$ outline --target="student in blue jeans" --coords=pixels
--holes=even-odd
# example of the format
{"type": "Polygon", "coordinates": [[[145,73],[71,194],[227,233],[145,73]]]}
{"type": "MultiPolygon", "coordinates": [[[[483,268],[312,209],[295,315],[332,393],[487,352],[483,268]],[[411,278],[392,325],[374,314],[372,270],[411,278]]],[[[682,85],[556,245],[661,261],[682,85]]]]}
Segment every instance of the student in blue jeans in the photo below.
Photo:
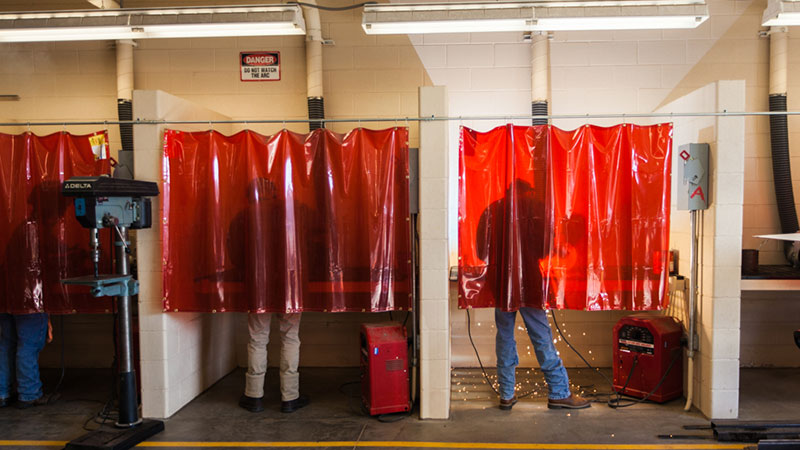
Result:
{"type": "Polygon", "coordinates": [[[40,378],[38,360],[40,352],[46,343],[48,331],[48,317],[46,313],[16,314],[0,313],[0,407],[9,406],[13,399],[15,380],[16,382],[17,407],[22,409],[47,403],[40,378]]]}
{"type": "MultiPolygon", "coordinates": [[[[579,409],[591,407],[591,402],[570,392],[568,376],[561,359],[554,346],[552,333],[547,317],[547,310],[527,307],[520,307],[519,312],[523,319],[541,369],[549,387],[548,408],[553,409],[579,409]]],[[[501,398],[499,408],[505,410],[510,410],[517,401],[515,393],[515,370],[519,362],[514,334],[517,311],[508,312],[495,308],[495,318],[497,330],[496,339],[497,371],[501,398]]]]}
{"type": "MultiPolygon", "coordinates": [[[[486,263],[485,286],[492,290],[498,306],[504,305],[508,308],[512,294],[520,297],[520,304],[536,305],[541,304],[542,308],[521,306],[518,310],[522,317],[542,371],[549,387],[548,409],[579,409],[591,407],[591,402],[570,392],[568,375],[560,357],[556,351],[542,296],[543,279],[539,267],[540,260],[544,258],[545,224],[546,219],[544,189],[535,190],[527,181],[517,179],[506,191],[504,197],[490,204],[482,213],[476,231],[477,256],[486,263]]],[[[495,309],[497,370],[500,395],[499,409],[510,410],[517,401],[515,393],[515,370],[519,362],[514,334],[517,311],[504,311],[499,307],[495,309]]]]}

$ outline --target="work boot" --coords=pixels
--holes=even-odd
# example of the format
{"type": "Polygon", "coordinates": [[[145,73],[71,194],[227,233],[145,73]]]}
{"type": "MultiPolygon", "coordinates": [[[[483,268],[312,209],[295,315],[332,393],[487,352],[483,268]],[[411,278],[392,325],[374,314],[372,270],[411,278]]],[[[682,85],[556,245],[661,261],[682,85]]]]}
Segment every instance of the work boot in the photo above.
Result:
{"type": "Polygon", "coordinates": [[[260,412],[264,410],[263,401],[263,397],[259,398],[251,397],[245,396],[247,395],[242,395],[239,401],[239,406],[251,412],[255,413],[260,412]]]}
{"type": "Polygon", "coordinates": [[[310,399],[307,396],[301,395],[299,397],[293,400],[289,401],[282,401],[281,408],[281,412],[286,413],[291,413],[297,410],[306,406],[310,403],[310,399]]]}
{"type": "Polygon", "coordinates": [[[16,406],[17,409],[26,409],[37,406],[43,406],[55,401],[58,398],[49,394],[44,394],[38,398],[34,400],[28,401],[24,401],[17,399],[16,406]]]}
{"type": "Polygon", "coordinates": [[[501,397],[499,404],[499,408],[502,410],[511,410],[513,407],[517,402],[517,398],[518,397],[514,396],[510,399],[502,399],[501,397]]]}
{"type": "Polygon", "coordinates": [[[591,405],[591,401],[574,394],[572,394],[568,397],[563,399],[549,399],[547,405],[549,409],[580,409],[589,408],[591,405]]]}

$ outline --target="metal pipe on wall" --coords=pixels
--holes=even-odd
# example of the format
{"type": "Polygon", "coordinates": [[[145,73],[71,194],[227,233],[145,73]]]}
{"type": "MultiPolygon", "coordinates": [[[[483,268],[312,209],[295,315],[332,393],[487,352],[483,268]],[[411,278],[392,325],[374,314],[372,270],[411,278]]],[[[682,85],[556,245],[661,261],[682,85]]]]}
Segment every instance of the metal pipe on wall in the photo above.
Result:
{"type": "MultiPolygon", "coordinates": [[[[531,84],[531,88],[532,116],[548,115],[549,87],[549,38],[547,32],[536,32],[531,34],[531,67],[532,71],[531,84]]],[[[534,118],[531,125],[546,125],[549,121],[545,118],[534,118]]]]}
{"type": "MultiPolygon", "coordinates": [[[[118,40],[116,44],[117,94],[117,103],[118,117],[120,121],[133,120],[132,96],[134,87],[134,67],[133,50],[135,43],[129,40],[118,40]]],[[[121,163],[119,167],[128,170],[115,170],[114,177],[133,178],[133,127],[129,124],[119,124],[122,149],[118,154],[118,159],[121,163]]]]}
{"type": "MultiPolygon", "coordinates": [[[[309,119],[309,132],[324,126],[323,122],[315,119],[324,119],[323,74],[322,46],[323,42],[319,9],[312,7],[303,6],[303,10],[306,26],[306,60],[308,115],[309,119]]],[[[308,0],[307,3],[316,5],[316,0],[308,0]]]]}
{"type": "Polygon", "coordinates": [[[699,212],[695,210],[690,211],[691,222],[690,271],[688,307],[688,315],[689,319],[688,328],[688,366],[687,370],[688,376],[688,384],[685,408],[685,412],[691,410],[693,401],[694,381],[693,377],[694,373],[695,335],[695,313],[697,301],[698,285],[698,247],[698,227],[697,216],[699,212]]]}

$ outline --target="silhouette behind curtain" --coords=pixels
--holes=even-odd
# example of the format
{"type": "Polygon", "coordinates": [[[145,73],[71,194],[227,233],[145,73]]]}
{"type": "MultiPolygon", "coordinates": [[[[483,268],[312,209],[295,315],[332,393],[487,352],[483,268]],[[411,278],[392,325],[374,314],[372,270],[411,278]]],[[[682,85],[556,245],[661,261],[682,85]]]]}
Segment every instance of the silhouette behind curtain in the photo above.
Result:
{"type": "Polygon", "coordinates": [[[164,307],[169,311],[331,312],[408,310],[411,306],[410,226],[408,200],[408,152],[406,127],[383,130],[356,129],[344,136],[321,128],[305,136],[284,130],[270,137],[247,130],[228,137],[212,131],[192,133],[168,130],[165,135],[163,215],[164,307]]]}
{"type": "MultiPolygon", "coordinates": [[[[61,183],[73,176],[85,176],[109,174],[110,166],[108,159],[95,160],[90,138],[99,134],[77,135],[62,132],[40,137],[30,133],[16,135],[0,134],[0,244],[0,312],[20,314],[43,312],[58,314],[109,312],[112,304],[108,298],[94,298],[88,295],[88,289],[77,286],[63,286],[60,279],[92,274],[93,270],[89,252],[89,232],[78,223],[75,217],[73,199],[61,196],[61,183]]],[[[102,260],[110,265],[109,231],[101,232],[102,260]]],[[[111,271],[107,266],[103,272],[111,271]]]]}
{"type": "Polygon", "coordinates": [[[669,221],[672,124],[638,126],[625,124],[607,128],[586,125],[572,132],[546,126],[521,127],[509,125],[481,133],[462,127],[459,160],[459,307],[498,307],[509,312],[524,306],[543,308],[602,310],[657,310],[666,306],[667,269],[669,221]]]}

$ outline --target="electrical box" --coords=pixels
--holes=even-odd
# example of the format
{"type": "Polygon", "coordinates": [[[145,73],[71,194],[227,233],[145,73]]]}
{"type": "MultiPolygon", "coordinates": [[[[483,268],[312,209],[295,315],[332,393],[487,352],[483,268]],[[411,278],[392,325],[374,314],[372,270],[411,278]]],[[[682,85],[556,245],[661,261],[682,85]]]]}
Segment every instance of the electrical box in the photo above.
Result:
{"type": "Polygon", "coordinates": [[[408,364],[408,341],[405,327],[397,322],[386,322],[384,323],[362,324],[361,331],[361,377],[362,403],[366,411],[371,415],[375,415],[409,411],[410,407],[409,369],[408,364]]]}
{"type": "Polygon", "coordinates": [[[661,403],[683,396],[683,355],[681,342],[682,334],[682,326],[675,318],[667,316],[657,316],[640,314],[623,317],[614,327],[613,368],[613,384],[616,391],[622,394],[661,403]]]}
{"type": "Polygon", "coordinates": [[[709,145],[704,143],[692,143],[679,146],[678,158],[679,181],[678,190],[678,210],[704,210],[709,208],[709,196],[710,156],[709,145]]]}

